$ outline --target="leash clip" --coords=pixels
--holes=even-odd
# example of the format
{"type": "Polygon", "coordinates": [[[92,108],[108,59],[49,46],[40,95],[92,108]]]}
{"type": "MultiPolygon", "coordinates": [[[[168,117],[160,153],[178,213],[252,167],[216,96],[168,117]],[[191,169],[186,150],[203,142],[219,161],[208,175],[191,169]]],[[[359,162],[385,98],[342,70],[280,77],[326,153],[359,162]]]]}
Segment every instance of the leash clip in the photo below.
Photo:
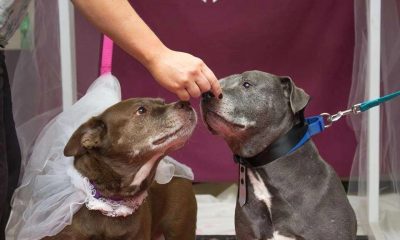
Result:
{"type": "Polygon", "coordinates": [[[361,113],[361,108],[360,110],[361,103],[353,105],[350,109],[349,109],[342,111],[337,112],[337,113],[332,115],[328,113],[321,113],[320,115],[324,117],[325,117],[326,121],[328,124],[325,125],[325,128],[329,128],[333,123],[337,121],[344,116],[352,114],[357,114],[361,113]]]}

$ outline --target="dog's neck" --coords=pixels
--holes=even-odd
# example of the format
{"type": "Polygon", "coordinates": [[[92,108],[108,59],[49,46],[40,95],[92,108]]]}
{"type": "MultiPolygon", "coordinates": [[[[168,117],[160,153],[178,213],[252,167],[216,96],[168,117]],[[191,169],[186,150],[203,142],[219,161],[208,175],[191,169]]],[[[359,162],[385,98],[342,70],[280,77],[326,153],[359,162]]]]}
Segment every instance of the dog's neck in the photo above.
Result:
{"type": "Polygon", "coordinates": [[[106,161],[97,157],[86,154],[75,158],[75,167],[81,174],[89,179],[96,186],[96,190],[100,192],[103,197],[110,198],[130,198],[137,196],[146,191],[147,191],[154,179],[157,165],[162,156],[159,156],[155,159],[151,159],[147,161],[140,161],[145,163],[143,164],[132,164],[121,166],[111,166],[106,162],[112,162],[112,160],[106,161]],[[147,166],[144,172],[142,168],[147,162],[152,162],[151,166],[147,166]]]}
{"type": "Polygon", "coordinates": [[[301,121],[301,116],[297,114],[295,115],[291,114],[287,114],[284,118],[279,121],[279,125],[275,126],[266,126],[260,131],[258,131],[253,135],[244,140],[242,139],[238,140],[240,141],[227,139],[227,141],[233,153],[242,157],[252,157],[260,153],[275,141],[281,136],[285,135],[292,127],[301,121]]]}

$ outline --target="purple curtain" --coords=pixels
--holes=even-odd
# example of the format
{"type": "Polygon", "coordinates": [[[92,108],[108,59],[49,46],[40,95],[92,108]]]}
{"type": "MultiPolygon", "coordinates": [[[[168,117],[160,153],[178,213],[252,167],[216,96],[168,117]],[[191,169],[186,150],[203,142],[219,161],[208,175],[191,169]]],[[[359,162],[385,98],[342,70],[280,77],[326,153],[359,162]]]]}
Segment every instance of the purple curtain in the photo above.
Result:
{"type": "MultiPolygon", "coordinates": [[[[219,78],[248,70],[256,69],[279,75],[287,75],[292,77],[296,83],[313,97],[306,111],[306,116],[326,112],[332,113],[346,108],[351,82],[354,41],[354,2],[347,0],[305,0],[301,1],[289,0],[219,0],[215,2],[198,0],[134,0],[130,2],[140,15],[168,47],[176,50],[188,52],[203,59],[219,78]]],[[[178,160],[192,167],[197,181],[234,181],[238,170],[233,163],[231,152],[221,138],[211,135],[205,128],[200,121],[192,138],[184,148],[172,155],[178,160]]],[[[123,98],[140,97],[162,97],[174,102],[177,98],[159,86],[143,66],[117,47],[114,52],[113,72],[121,81],[123,98]]],[[[323,134],[314,138],[323,158],[335,168],[341,177],[348,178],[355,148],[355,139],[352,131],[346,124],[346,120],[337,123],[323,134]]],[[[192,100],[192,104],[198,108],[198,100],[192,100]]],[[[79,85],[86,86],[87,82],[79,85]]],[[[77,32],[79,46],[79,32],[77,32]]]]}

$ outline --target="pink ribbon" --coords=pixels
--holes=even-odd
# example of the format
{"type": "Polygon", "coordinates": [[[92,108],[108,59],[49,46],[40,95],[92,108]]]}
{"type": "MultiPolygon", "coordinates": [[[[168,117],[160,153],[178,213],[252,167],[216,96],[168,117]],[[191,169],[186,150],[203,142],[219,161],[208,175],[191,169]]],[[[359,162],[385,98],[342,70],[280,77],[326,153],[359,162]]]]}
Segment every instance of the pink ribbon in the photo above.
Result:
{"type": "Polygon", "coordinates": [[[112,68],[112,62],[113,46],[113,42],[110,38],[105,35],[103,35],[103,39],[101,56],[100,75],[102,75],[106,73],[110,73],[112,68]]]}

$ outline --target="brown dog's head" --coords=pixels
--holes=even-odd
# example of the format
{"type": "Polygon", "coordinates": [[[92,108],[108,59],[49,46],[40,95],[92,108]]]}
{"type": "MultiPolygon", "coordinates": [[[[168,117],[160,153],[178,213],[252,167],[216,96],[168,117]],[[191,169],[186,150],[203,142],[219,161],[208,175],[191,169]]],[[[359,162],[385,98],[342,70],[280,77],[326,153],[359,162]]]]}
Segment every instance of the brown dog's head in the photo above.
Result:
{"type": "Polygon", "coordinates": [[[188,102],[178,102],[167,104],[161,99],[139,98],[122,101],[112,106],[96,117],[92,118],[78,128],[71,137],[64,150],[65,156],[75,156],[75,167],[83,174],[102,188],[102,193],[106,195],[108,191],[112,195],[125,195],[131,195],[139,191],[142,184],[148,185],[152,182],[158,161],[168,153],[183,146],[190,136],[196,124],[197,118],[195,112],[188,102]]]}

